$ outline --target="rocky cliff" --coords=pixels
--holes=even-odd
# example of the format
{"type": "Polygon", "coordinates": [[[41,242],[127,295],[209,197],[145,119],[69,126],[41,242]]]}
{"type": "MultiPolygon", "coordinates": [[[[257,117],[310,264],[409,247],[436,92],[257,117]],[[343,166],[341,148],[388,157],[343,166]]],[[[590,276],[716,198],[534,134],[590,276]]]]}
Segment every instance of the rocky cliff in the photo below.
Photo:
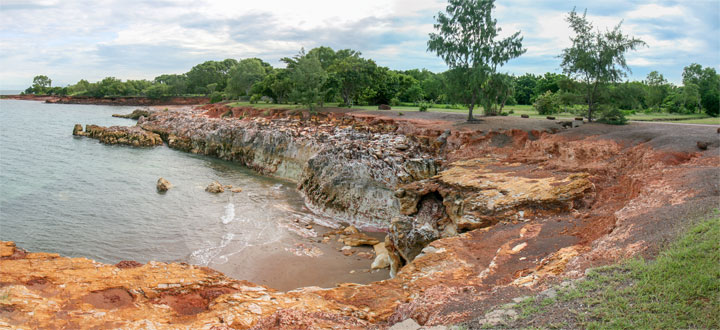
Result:
{"type": "Polygon", "coordinates": [[[309,206],[317,211],[347,220],[375,226],[386,227],[392,217],[402,215],[393,191],[401,184],[423,179],[436,174],[440,162],[427,146],[396,132],[397,128],[390,123],[364,122],[342,114],[330,113],[309,115],[302,112],[278,112],[261,116],[255,109],[228,109],[218,111],[215,107],[203,114],[183,111],[159,111],[138,122],[143,129],[160,134],[171,148],[215,157],[240,163],[260,173],[292,180],[298,183],[299,190],[306,196],[309,206]],[[213,111],[223,113],[219,116],[213,115],[213,111]]]}

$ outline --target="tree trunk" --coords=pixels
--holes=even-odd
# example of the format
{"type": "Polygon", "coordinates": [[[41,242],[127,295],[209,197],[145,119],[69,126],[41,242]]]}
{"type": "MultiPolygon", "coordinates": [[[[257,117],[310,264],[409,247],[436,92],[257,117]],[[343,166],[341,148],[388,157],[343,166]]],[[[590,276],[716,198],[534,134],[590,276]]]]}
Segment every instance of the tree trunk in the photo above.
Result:
{"type": "Polygon", "coordinates": [[[345,104],[347,106],[351,108],[352,106],[349,95],[349,93],[345,91],[344,90],[342,94],[343,100],[343,101],[345,104]]]}
{"type": "Polygon", "coordinates": [[[473,115],[473,110],[476,100],[476,95],[474,92],[473,95],[471,97],[471,101],[469,105],[469,109],[467,122],[468,121],[472,121],[474,120],[473,115]]]}
{"type": "Polygon", "coordinates": [[[592,113],[593,115],[594,97],[598,86],[598,82],[595,82],[592,90],[588,96],[588,107],[589,105],[588,112],[588,122],[592,122],[593,118],[592,113]]]}

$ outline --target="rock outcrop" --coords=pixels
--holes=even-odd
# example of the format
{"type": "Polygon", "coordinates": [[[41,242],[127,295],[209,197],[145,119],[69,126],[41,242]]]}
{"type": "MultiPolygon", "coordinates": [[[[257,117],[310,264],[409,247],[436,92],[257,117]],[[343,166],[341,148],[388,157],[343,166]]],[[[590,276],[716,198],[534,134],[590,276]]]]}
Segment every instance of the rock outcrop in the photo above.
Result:
{"type": "Polygon", "coordinates": [[[95,125],[86,125],[85,131],[78,130],[78,125],[75,125],[73,132],[74,135],[81,135],[96,139],[105,144],[114,144],[127,145],[137,147],[149,147],[161,145],[163,144],[162,138],[157,134],[143,129],[137,126],[113,126],[107,127],[95,125]]]}
{"type": "Polygon", "coordinates": [[[141,117],[148,117],[150,114],[150,110],[137,109],[132,112],[133,113],[127,114],[113,114],[112,117],[125,118],[137,120],[141,117]]]}

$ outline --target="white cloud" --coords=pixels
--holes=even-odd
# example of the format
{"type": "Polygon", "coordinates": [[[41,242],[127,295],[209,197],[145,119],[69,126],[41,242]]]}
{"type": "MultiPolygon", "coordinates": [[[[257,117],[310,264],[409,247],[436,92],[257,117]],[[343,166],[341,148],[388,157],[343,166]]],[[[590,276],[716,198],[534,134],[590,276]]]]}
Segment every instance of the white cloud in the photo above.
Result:
{"type": "MultiPolygon", "coordinates": [[[[447,5],[444,0],[286,1],[279,0],[245,1],[178,0],[172,1],[131,0],[28,1],[0,0],[0,85],[26,86],[35,74],[43,73],[64,84],[73,83],[82,78],[98,79],[111,74],[124,79],[150,78],[165,72],[185,72],[194,64],[210,59],[260,57],[276,65],[280,57],[293,55],[302,47],[309,48],[321,45],[357,49],[380,64],[403,69],[426,66],[436,70],[443,70],[442,62],[426,50],[427,33],[432,32],[432,17],[447,5]]],[[[692,61],[718,67],[720,47],[712,32],[718,32],[717,24],[700,17],[707,12],[717,12],[717,2],[672,3],[652,0],[631,2],[609,0],[602,2],[586,1],[578,4],[579,11],[589,6],[588,18],[600,29],[611,28],[624,19],[623,31],[646,40],[649,46],[627,56],[631,66],[646,67],[661,66],[657,69],[679,71],[692,61]]],[[[558,71],[557,55],[570,44],[570,30],[565,19],[571,5],[562,3],[526,0],[497,1],[496,15],[504,37],[521,29],[527,53],[504,67],[516,73],[558,71]]]]}

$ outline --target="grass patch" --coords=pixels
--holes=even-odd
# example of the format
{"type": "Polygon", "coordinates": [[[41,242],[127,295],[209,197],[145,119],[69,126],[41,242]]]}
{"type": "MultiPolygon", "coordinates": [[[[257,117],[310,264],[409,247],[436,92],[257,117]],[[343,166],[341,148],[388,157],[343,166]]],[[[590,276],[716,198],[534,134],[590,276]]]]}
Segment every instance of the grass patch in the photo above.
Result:
{"type": "Polygon", "coordinates": [[[696,119],[692,119],[677,121],[679,123],[701,124],[703,124],[720,125],[720,117],[707,117],[709,118],[696,119]]]}
{"type": "MultiPolygon", "coordinates": [[[[704,114],[685,114],[651,113],[649,114],[641,113],[626,116],[628,120],[639,121],[654,121],[705,124],[713,124],[720,125],[720,117],[709,117],[704,114]]],[[[532,105],[513,105],[503,107],[503,112],[511,116],[519,117],[522,115],[527,115],[531,118],[545,118],[547,115],[541,115],[534,109],[532,105]]],[[[232,107],[252,107],[260,109],[303,109],[304,105],[294,104],[281,104],[265,103],[261,102],[253,104],[246,102],[235,102],[228,105],[232,107]]],[[[438,104],[431,107],[426,111],[433,112],[456,113],[466,114],[468,111],[467,107],[460,107],[459,109],[447,108],[447,106],[442,104],[438,104]]],[[[407,112],[419,111],[419,107],[412,105],[401,105],[399,106],[393,106],[392,109],[407,112]]],[[[558,120],[568,120],[579,116],[578,115],[568,112],[563,112],[552,115],[558,120]]],[[[372,110],[378,110],[378,105],[355,105],[351,109],[372,110]]],[[[477,116],[482,116],[482,107],[476,107],[473,114],[477,116]]],[[[338,107],[339,103],[326,103],[324,107],[338,107]]]]}
{"type": "Polygon", "coordinates": [[[579,321],[587,329],[626,329],[631,328],[654,329],[703,328],[720,328],[720,217],[716,216],[703,222],[694,227],[680,239],[659,255],[655,261],[633,259],[616,266],[600,268],[588,275],[586,281],[579,282],[576,288],[560,295],[561,300],[583,299],[587,310],[579,321]]]}

